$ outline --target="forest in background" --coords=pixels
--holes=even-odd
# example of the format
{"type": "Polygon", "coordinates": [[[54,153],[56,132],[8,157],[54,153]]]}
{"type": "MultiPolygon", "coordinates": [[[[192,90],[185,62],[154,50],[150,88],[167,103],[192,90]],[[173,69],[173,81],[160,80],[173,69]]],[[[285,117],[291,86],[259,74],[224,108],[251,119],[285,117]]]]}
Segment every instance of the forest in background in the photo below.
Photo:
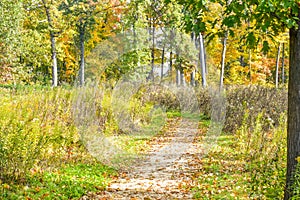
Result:
{"type": "Polygon", "coordinates": [[[156,44],[161,31],[166,29],[164,39],[166,44],[186,43],[190,45],[194,43],[194,49],[199,52],[198,58],[191,58],[192,53],[181,56],[179,50],[169,45],[144,49],[135,50],[126,55],[127,59],[122,59],[124,63],[117,63],[118,67],[109,67],[103,75],[105,79],[115,79],[131,67],[139,65],[137,60],[142,63],[157,67],[164,66],[173,69],[173,73],[177,75],[176,70],[183,74],[186,80],[190,81],[192,71],[199,82],[224,82],[224,84],[261,84],[271,86],[283,85],[287,83],[288,73],[288,55],[289,47],[287,30],[283,28],[274,32],[268,23],[263,23],[258,20],[253,20],[255,13],[242,13],[240,17],[227,13],[226,4],[221,2],[206,2],[200,10],[201,2],[175,1],[140,1],[136,0],[128,2],[114,1],[25,1],[12,2],[8,0],[1,3],[2,10],[1,33],[1,69],[0,76],[1,84],[42,85],[71,85],[83,78],[84,73],[85,60],[102,41],[116,35],[128,32],[134,33],[140,30],[148,30],[149,40],[156,44]],[[183,59],[196,60],[196,63],[188,63],[183,59]],[[262,30],[255,28],[261,22],[262,30]],[[201,70],[205,71],[207,75],[202,76],[201,70]],[[183,34],[186,41],[181,40],[183,34]],[[192,41],[187,41],[189,36],[192,41]]]}

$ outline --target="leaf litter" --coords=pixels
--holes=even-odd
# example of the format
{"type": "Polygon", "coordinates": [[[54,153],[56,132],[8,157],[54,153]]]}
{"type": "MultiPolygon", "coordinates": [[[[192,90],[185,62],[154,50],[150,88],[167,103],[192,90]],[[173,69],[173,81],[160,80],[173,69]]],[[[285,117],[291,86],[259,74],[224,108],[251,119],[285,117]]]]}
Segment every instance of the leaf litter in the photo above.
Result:
{"type": "Polygon", "coordinates": [[[197,183],[198,179],[195,176],[201,167],[202,144],[198,140],[203,136],[203,132],[198,127],[198,121],[186,119],[173,118],[172,126],[169,126],[168,130],[154,137],[149,143],[150,149],[144,157],[135,161],[130,167],[120,170],[119,175],[115,180],[113,180],[106,190],[95,193],[89,193],[81,198],[81,200],[92,199],[107,200],[114,199],[118,200],[153,199],[187,199],[193,199],[193,194],[191,190],[197,183]]]}

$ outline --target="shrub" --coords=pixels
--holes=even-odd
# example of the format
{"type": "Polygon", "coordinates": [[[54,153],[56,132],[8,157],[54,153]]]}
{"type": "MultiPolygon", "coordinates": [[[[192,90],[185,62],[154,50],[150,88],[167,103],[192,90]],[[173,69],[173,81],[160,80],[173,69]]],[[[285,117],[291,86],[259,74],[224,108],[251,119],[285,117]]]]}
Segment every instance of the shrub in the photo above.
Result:
{"type": "Polygon", "coordinates": [[[167,111],[178,110],[182,112],[191,112],[200,111],[202,114],[209,115],[211,107],[210,103],[211,97],[207,89],[197,88],[179,87],[175,85],[170,85],[166,86],[158,84],[152,85],[147,86],[147,85],[143,88],[141,90],[138,97],[141,99],[142,103],[151,102],[151,103],[163,106],[167,111]]]}
{"type": "Polygon", "coordinates": [[[177,98],[176,99],[175,91],[171,91],[170,88],[167,88],[162,85],[158,84],[154,85],[150,84],[151,85],[146,85],[140,90],[138,96],[137,94],[137,98],[141,99],[141,102],[144,104],[148,102],[152,102],[154,104],[160,105],[165,107],[166,110],[179,110],[180,108],[180,104],[177,98]]]}
{"type": "Polygon", "coordinates": [[[287,108],[287,91],[283,89],[270,88],[261,86],[240,86],[234,87],[227,88],[226,93],[227,104],[226,117],[225,125],[223,130],[226,132],[234,132],[241,126],[243,121],[243,117],[247,113],[248,116],[245,122],[251,129],[255,128],[249,125],[255,125],[255,121],[260,113],[261,114],[262,122],[261,120],[263,130],[267,130],[274,126],[278,126],[280,122],[279,120],[282,113],[286,112],[287,108]]]}
{"type": "MultiPolygon", "coordinates": [[[[246,111],[248,114],[247,121],[243,122],[249,125],[254,125],[254,123],[259,114],[262,114],[262,123],[263,130],[267,130],[273,126],[278,126],[279,124],[280,115],[287,110],[287,93],[286,89],[279,89],[260,86],[231,86],[227,88],[226,87],[225,96],[227,104],[226,107],[226,118],[223,131],[233,133],[241,127],[246,111]]],[[[165,106],[166,110],[184,110],[180,104],[180,102],[184,102],[190,110],[195,110],[195,104],[194,99],[191,99],[191,91],[186,90],[185,88],[175,87],[170,90],[170,88],[165,88],[160,85],[152,85],[140,91],[140,98],[143,103],[148,102],[165,106]]],[[[216,95],[218,91],[211,88],[204,89],[202,88],[195,88],[194,92],[197,97],[197,105],[201,113],[208,117],[211,117],[212,110],[212,106],[216,106],[214,101],[218,100],[216,95]]],[[[255,127],[249,127],[252,129],[255,127]]]]}
{"type": "Polygon", "coordinates": [[[22,91],[12,90],[13,94],[7,94],[0,99],[1,103],[0,108],[0,179],[4,181],[24,180],[25,176],[30,170],[38,165],[45,167],[55,164],[61,163],[61,159],[68,156],[69,150],[74,143],[78,142],[78,137],[75,126],[73,125],[71,115],[71,102],[70,100],[72,95],[71,91],[58,89],[26,90],[22,91]]]}
{"type": "Polygon", "coordinates": [[[198,102],[199,106],[200,112],[206,116],[210,117],[211,116],[212,98],[212,92],[208,91],[210,90],[208,89],[199,88],[196,93],[197,93],[198,102]]]}
{"type": "Polygon", "coordinates": [[[279,127],[273,127],[267,131],[263,131],[263,125],[264,121],[263,116],[264,113],[259,113],[254,123],[250,127],[247,123],[247,119],[249,116],[247,110],[241,127],[237,132],[239,148],[237,151],[240,151],[246,161],[246,168],[250,175],[250,179],[249,183],[251,188],[251,193],[248,195],[252,198],[265,199],[275,199],[283,197],[283,193],[285,184],[286,146],[286,115],[282,114],[278,121],[279,121],[279,127]]]}

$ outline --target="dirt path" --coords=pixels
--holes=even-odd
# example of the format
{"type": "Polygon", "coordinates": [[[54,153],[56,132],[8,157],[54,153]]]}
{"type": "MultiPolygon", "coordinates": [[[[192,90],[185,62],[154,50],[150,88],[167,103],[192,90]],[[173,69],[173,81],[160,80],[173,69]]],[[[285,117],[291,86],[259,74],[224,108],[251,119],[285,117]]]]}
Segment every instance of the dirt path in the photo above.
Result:
{"type": "Polygon", "coordinates": [[[190,190],[190,189],[194,184],[195,179],[194,174],[199,169],[199,156],[201,152],[201,147],[199,143],[199,137],[201,137],[201,133],[198,129],[198,121],[183,119],[176,122],[174,127],[165,132],[164,134],[156,137],[150,142],[151,149],[148,155],[144,159],[132,164],[131,169],[125,170],[120,172],[119,178],[113,181],[106,191],[95,194],[89,194],[81,199],[122,199],[126,200],[131,199],[192,199],[193,195],[190,190]]]}

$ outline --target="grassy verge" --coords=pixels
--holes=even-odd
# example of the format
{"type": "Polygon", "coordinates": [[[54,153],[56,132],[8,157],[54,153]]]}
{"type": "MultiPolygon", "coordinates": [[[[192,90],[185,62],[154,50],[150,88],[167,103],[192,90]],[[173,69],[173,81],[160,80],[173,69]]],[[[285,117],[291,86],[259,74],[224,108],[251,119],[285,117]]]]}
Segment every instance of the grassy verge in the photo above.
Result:
{"type": "Polygon", "coordinates": [[[264,132],[261,125],[263,119],[259,114],[253,129],[250,128],[245,124],[238,130],[236,134],[230,135],[224,133],[218,137],[218,142],[201,161],[199,171],[196,175],[197,179],[197,184],[193,189],[195,198],[200,199],[282,199],[284,190],[286,161],[286,122],[284,114],[280,120],[280,126],[271,128],[268,132],[264,132]]]}
{"type": "Polygon", "coordinates": [[[103,190],[107,185],[113,176],[116,175],[116,171],[113,169],[98,163],[88,164],[78,163],[76,164],[69,164],[57,169],[52,171],[36,172],[32,171],[32,173],[27,175],[26,179],[24,184],[20,184],[12,183],[11,184],[3,183],[0,184],[0,198],[3,199],[75,199],[79,198],[83,195],[90,191],[103,190]]]}
{"type": "Polygon", "coordinates": [[[247,194],[249,193],[249,189],[247,186],[247,182],[249,181],[250,177],[245,168],[245,162],[239,152],[235,151],[236,145],[236,140],[235,136],[225,135],[221,135],[218,140],[218,144],[212,148],[208,155],[201,160],[202,167],[196,175],[198,178],[198,182],[197,186],[193,188],[194,196],[197,199],[247,199],[247,194]]]}

